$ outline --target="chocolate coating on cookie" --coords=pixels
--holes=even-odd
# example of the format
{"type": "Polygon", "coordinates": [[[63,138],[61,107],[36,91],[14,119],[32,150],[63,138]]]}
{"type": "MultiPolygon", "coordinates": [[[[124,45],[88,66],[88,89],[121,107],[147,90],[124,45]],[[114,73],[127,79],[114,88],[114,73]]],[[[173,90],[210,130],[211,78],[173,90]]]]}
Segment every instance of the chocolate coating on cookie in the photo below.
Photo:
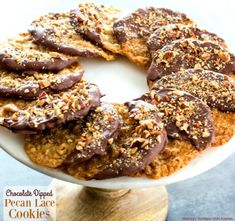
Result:
{"type": "Polygon", "coordinates": [[[229,76],[218,73],[212,71],[200,69],[187,69],[185,70],[181,70],[180,72],[171,74],[163,77],[157,81],[156,81],[151,90],[157,90],[165,88],[174,88],[185,91],[199,98],[205,102],[211,107],[217,108],[219,110],[224,111],[235,112],[235,81],[231,78],[229,76]]]}
{"type": "Polygon", "coordinates": [[[28,102],[25,108],[21,109],[13,104],[8,103],[14,107],[6,110],[6,105],[2,106],[0,110],[0,125],[4,126],[10,129],[15,132],[24,133],[34,133],[39,132],[46,129],[51,128],[69,121],[81,119],[85,117],[92,108],[99,106],[101,94],[97,86],[93,84],[83,81],[81,81],[68,91],[50,95],[45,92],[42,93],[36,101],[28,102]]]}
{"type": "Polygon", "coordinates": [[[155,30],[164,25],[176,23],[191,24],[192,22],[185,14],[172,11],[168,9],[161,8],[147,7],[149,8],[139,9],[130,14],[130,15],[116,21],[113,26],[114,34],[116,37],[119,44],[121,44],[122,52],[130,60],[136,64],[142,67],[147,68],[149,67],[150,59],[150,55],[147,48],[146,43],[149,37],[155,30]]]}
{"type": "Polygon", "coordinates": [[[106,49],[115,53],[121,53],[121,49],[119,44],[118,44],[114,35],[113,34],[113,24],[118,18],[121,14],[120,10],[111,6],[97,5],[93,3],[84,3],[79,5],[78,9],[74,11],[76,15],[74,23],[74,27],[75,27],[77,32],[81,34],[87,39],[94,43],[94,44],[106,49]]]}
{"type": "Polygon", "coordinates": [[[178,39],[189,38],[197,39],[203,41],[211,41],[217,44],[219,44],[223,47],[227,47],[223,39],[219,37],[215,34],[199,28],[195,26],[191,25],[173,24],[168,24],[170,25],[163,26],[158,28],[157,30],[152,33],[147,42],[148,49],[152,57],[154,57],[155,52],[160,49],[166,45],[171,43],[173,41],[178,39]]]}
{"type": "Polygon", "coordinates": [[[60,54],[55,52],[51,52],[36,45],[32,42],[32,37],[27,33],[21,33],[19,39],[8,39],[8,41],[0,44],[0,68],[13,71],[50,71],[57,72],[78,63],[78,58],[71,57],[60,54]]]}
{"type": "Polygon", "coordinates": [[[209,107],[201,100],[186,92],[174,89],[169,89],[165,89],[157,90],[152,90],[141,98],[142,99],[154,104],[162,115],[162,120],[164,124],[167,131],[168,136],[175,139],[183,139],[188,140],[198,149],[203,149],[209,146],[212,142],[214,138],[214,128],[211,116],[211,112],[209,107]]]}
{"type": "Polygon", "coordinates": [[[93,178],[98,179],[103,179],[121,176],[127,176],[132,175],[141,170],[147,165],[154,160],[154,159],[159,152],[164,149],[167,137],[166,132],[160,120],[157,116],[156,108],[151,104],[141,101],[133,101],[135,102],[130,102],[124,105],[121,104],[116,106],[118,111],[122,116],[123,120],[123,124],[121,128],[120,133],[116,141],[111,144],[106,155],[94,157],[90,160],[78,166],[72,166],[67,168],[67,171],[72,175],[89,179],[93,178]]]}
{"type": "Polygon", "coordinates": [[[89,159],[95,155],[105,155],[109,144],[113,143],[116,139],[119,133],[121,125],[121,118],[116,110],[112,104],[103,103],[93,111],[91,111],[85,120],[85,125],[83,126],[81,135],[77,138],[76,149],[67,157],[63,163],[65,165],[78,164],[89,159]]]}
{"type": "Polygon", "coordinates": [[[29,30],[33,37],[35,43],[46,47],[51,50],[60,52],[68,55],[86,57],[102,57],[108,60],[113,60],[114,56],[111,54],[104,51],[100,48],[83,39],[77,32],[76,34],[75,28],[73,24],[75,19],[75,15],[73,11],[69,12],[63,13],[49,13],[45,15],[38,18],[37,20],[33,21],[30,30],[29,30]]]}
{"type": "Polygon", "coordinates": [[[122,43],[134,38],[142,38],[146,40],[155,30],[164,25],[178,23],[189,24],[193,22],[183,13],[175,12],[169,9],[161,8],[148,7],[143,9],[138,9],[132,13],[128,16],[121,19],[115,22],[113,26],[115,34],[119,43],[122,43]]]}
{"type": "Polygon", "coordinates": [[[27,100],[34,100],[38,98],[43,92],[50,94],[69,89],[75,84],[80,81],[83,75],[83,71],[80,66],[75,66],[77,67],[72,67],[68,69],[65,69],[57,73],[51,73],[53,72],[46,73],[34,72],[30,75],[24,74],[19,74],[12,72],[0,70],[0,97],[6,97],[19,98],[27,100]]]}
{"type": "Polygon", "coordinates": [[[156,52],[155,56],[152,61],[149,69],[148,70],[148,80],[153,81],[157,80],[163,76],[168,75],[172,73],[177,72],[183,69],[196,68],[200,68],[214,71],[219,72],[225,74],[233,74],[235,71],[235,56],[227,51],[229,50],[224,48],[219,45],[212,42],[206,42],[194,39],[181,39],[172,42],[171,44],[165,46],[156,52]]]}

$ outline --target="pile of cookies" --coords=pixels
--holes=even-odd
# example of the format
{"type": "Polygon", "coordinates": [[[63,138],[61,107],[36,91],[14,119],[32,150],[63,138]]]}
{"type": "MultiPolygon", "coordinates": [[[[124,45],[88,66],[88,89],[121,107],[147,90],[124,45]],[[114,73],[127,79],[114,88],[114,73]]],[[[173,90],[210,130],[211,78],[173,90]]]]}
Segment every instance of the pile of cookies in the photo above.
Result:
{"type": "Polygon", "coordinates": [[[222,145],[230,140],[235,132],[235,56],[229,52],[224,40],[216,35],[198,27],[193,21],[184,14],[167,9],[150,7],[136,10],[128,15],[114,7],[85,3],[79,5],[76,9],[63,13],[49,13],[33,21],[28,31],[20,34],[14,39],[8,39],[0,44],[0,125],[25,136],[25,151],[33,162],[47,167],[59,169],[80,179],[103,179],[121,176],[136,176],[144,174],[155,179],[169,175],[186,165],[206,149],[222,145]],[[146,70],[149,92],[131,101],[121,104],[101,102],[102,93],[96,85],[83,79],[84,70],[79,63],[79,57],[94,58],[103,58],[108,61],[114,60],[119,56],[125,56],[132,62],[146,70]]]}

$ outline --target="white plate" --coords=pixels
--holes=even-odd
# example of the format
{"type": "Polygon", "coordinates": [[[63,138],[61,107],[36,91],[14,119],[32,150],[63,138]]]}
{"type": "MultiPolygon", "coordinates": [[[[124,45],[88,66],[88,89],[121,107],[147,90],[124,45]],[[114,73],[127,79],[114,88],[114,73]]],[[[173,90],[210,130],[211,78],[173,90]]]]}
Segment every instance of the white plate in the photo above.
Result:
{"type": "MultiPolygon", "coordinates": [[[[235,136],[229,143],[218,148],[208,149],[206,152],[195,159],[187,166],[170,176],[161,179],[155,180],[144,177],[133,178],[125,177],[98,181],[94,180],[88,181],[78,180],[59,171],[36,165],[29,160],[23,148],[23,142],[21,137],[12,133],[5,129],[0,127],[0,146],[13,157],[28,166],[34,169],[53,177],[66,181],[92,187],[116,189],[121,188],[140,188],[161,185],[166,185],[184,180],[200,174],[214,167],[223,161],[235,151],[235,136]]],[[[81,62],[86,71],[85,77],[93,82],[97,83],[101,90],[106,96],[103,100],[114,102],[122,102],[130,100],[139,96],[147,91],[146,79],[145,74],[142,70],[129,63],[124,59],[119,59],[113,62],[107,62],[100,60],[83,60],[81,62]]],[[[133,8],[146,6],[146,2],[150,5],[175,9],[185,12],[192,17],[202,26],[221,35],[227,42],[234,52],[235,50],[233,43],[234,39],[231,33],[235,33],[235,28],[234,24],[235,18],[233,1],[225,0],[221,3],[218,1],[191,1],[185,0],[177,1],[173,0],[157,1],[142,1],[138,0],[132,1],[121,1],[113,0],[112,5],[122,7],[128,10],[133,10],[133,8]]],[[[39,0],[37,1],[16,1],[8,0],[1,6],[0,11],[1,38],[5,37],[26,29],[32,19],[48,11],[65,10],[77,5],[77,0],[67,1],[58,0],[52,1],[39,0]]],[[[100,3],[110,4],[110,1],[96,1],[100,3]]]]}

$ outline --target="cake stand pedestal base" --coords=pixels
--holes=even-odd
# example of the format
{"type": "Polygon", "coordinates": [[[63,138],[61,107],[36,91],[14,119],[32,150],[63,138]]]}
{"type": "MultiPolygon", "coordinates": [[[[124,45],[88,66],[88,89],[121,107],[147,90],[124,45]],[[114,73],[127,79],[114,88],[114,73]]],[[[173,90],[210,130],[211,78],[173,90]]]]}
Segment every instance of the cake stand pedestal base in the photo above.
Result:
{"type": "Polygon", "coordinates": [[[54,179],[50,185],[56,188],[57,210],[57,221],[165,221],[167,216],[168,208],[168,194],[166,189],[164,186],[160,186],[152,188],[139,189],[127,190],[129,189],[114,190],[85,187],[54,179]]]}

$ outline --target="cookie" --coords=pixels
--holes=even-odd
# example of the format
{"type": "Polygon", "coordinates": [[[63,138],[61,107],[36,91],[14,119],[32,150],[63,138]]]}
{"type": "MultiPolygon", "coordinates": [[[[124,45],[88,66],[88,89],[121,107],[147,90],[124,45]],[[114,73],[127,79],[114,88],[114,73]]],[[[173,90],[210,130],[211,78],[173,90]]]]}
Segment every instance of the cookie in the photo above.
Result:
{"type": "Polygon", "coordinates": [[[193,23],[191,19],[188,18],[185,14],[173,11],[168,9],[161,8],[147,7],[149,8],[139,9],[130,14],[130,15],[120,19],[113,24],[114,35],[115,35],[119,44],[121,45],[122,53],[131,61],[142,67],[149,67],[150,57],[146,44],[149,37],[152,33],[160,27],[164,25],[178,23],[185,24],[189,24],[193,23]]]}
{"type": "Polygon", "coordinates": [[[111,6],[97,5],[93,3],[86,3],[82,4],[79,4],[78,10],[74,10],[75,15],[74,26],[77,32],[81,34],[87,39],[94,43],[94,44],[99,46],[111,52],[121,54],[121,47],[117,42],[113,32],[113,24],[121,15],[121,11],[118,9],[111,6]]]}
{"type": "Polygon", "coordinates": [[[75,30],[74,26],[72,25],[74,21],[75,17],[74,13],[72,12],[60,13],[49,13],[45,15],[40,17],[36,20],[33,21],[31,27],[29,31],[32,34],[34,43],[44,46],[50,50],[60,52],[64,54],[75,56],[87,57],[91,58],[96,57],[101,57],[107,60],[114,60],[115,56],[110,53],[106,52],[100,48],[83,39],[75,30]]]}
{"type": "Polygon", "coordinates": [[[78,164],[89,159],[95,155],[102,155],[106,154],[106,152],[109,143],[110,145],[118,136],[121,125],[121,118],[116,110],[112,104],[102,103],[101,106],[92,111],[85,120],[85,126],[83,127],[81,135],[77,138],[76,147],[72,153],[67,157],[63,163],[63,165],[67,165],[78,164]]]}
{"type": "Polygon", "coordinates": [[[37,100],[26,103],[26,107],[22,109],[11,103],[10,99],[8,104],[4,105],[0,108],[0,125],[10,129],[15,132],[22,133],[36,133],[46,129],[52,128],[69,121],[81,119],[85,117],[92,108],[99,106],[101,94],[97,86],[93,84],[89,83],[85,81],[81,81],[72,88],[67,91],[54,94],[50,95],[45,92],[42,93],[37,100]]]}
{"type": "Polygon", "coordinates": [[[203,41],[211,41],[222,46],[226,48],[227,47],[224,40],[215,34],[199,28],[195,26],[191,25],[173,24],[168,24],[170,25],[163,26],[159,28],[155,31],[152,33],[147,42],[147,46],[152,58],[153,58],[156,51],[169,44],[173,41],[178,39],[189,38],[197,39],[203,41]]]}
{"type": "Polygon", "coordinates": [[[200,68],[213,71],[218,72],[225,74],[233,74],[235,71],[235,56],[227,51],[228,50],[215,43],[202,41],[194,39],[182,39],[171,42],[173,43],[165,46],[156,52],[155,57],[154,57],[148,70],[148,81],[154,81],[164,76],[172,73],[177,72],[183,69],[196,68],[200,68]]]}
{"type": "Polygon", "coordinates": [[[48,72],[50,73],[31,72],[31,75],[24,74],[18,74],[14,72],[5,71],[0,69],[0,97],[8,97],[19,98],[27,100],[34,100],[38,98],[43,92],[50,94],[69,89],[75,84],[80,81],[83,75],[83,71],[80,66],[75,66],[61,71],[57,73],[48,72]]]}
{"type": "Polygon", "coordinates": [[[235,112],[235,81],[227,75],[225,75],[215,72],[207,70],[199,69],[186,69],[178,72],[179,73],[174,73],[165,76],[155,82],[151,89],[152,90],[157,90],[165,88],[174,88],[185,91],[201,99],[211,107],[217,108],[219,110],[224,111],[235,112]]]}
{"type": "Polygon", "coordinates": [[[89,179],[93,178],[98,179],[103,179],[121,176],[127,176],[132,175],[141,170],[153,160],[159,152],[163,150],[167,139],[165,130],[162,123],[158,117],[156,108],[152,105],[142,101],[135,101],[122,105],[118,105],[116,106],[119,113],[123,119],[123,124],[121,128],[120,133],[116,141],[111,144],[108,154],[101,156],[94,157],[90,160],[80,165],[68,167],[66,171],[70,174],[78,178],[82,178],[89,179]]]}
{"type": "Polygon", "coordinates": [[[214,128],[210,109],[204,102],[190,94],[186,92],[174,89],[165,89],[158,90],[151,90],[151,92],[144,95],[141,99],[145,100],[155,105],[159,111],[162,116],[162,120],[167,131],[167,135],[171,138],[176,139],[188,140],[198,149],[204,149],[209,146],[210,146],[213,141],[214,137],[214,128]]]}
{"type": "Polygon", "coordinates": [[[18,39],[7,39],[9,40],[0,44],[0,68],[12,71],[50,71],[57,72],[69,67],[75,64],[78,64],[78,58],[63,55],[59,53],[55,52],[51,52],[36,45],[32,41],[32,36],[28,33],[21,33],[18,39]]]}
{"type": "MultiPolygon", "coordinates": [[[[193,145],[187,141],[179,140],[169,140],[163,152],[158,155],[153,162],[146,167],[143,172],[145,174],[151,178],[158,179],[163,177],[168,176],[174,173],[185,166],[198,156],[203,153],[203,150],[199,150],[195,149],[193,145]]],[[[215,129],[215,138],[212,144],[213,148],[217,147],[226,143],[234,136],[235,132],[235,113],[228,114],[217,110],[218,109],[212,109],[212,116],[215,129]]]]}

